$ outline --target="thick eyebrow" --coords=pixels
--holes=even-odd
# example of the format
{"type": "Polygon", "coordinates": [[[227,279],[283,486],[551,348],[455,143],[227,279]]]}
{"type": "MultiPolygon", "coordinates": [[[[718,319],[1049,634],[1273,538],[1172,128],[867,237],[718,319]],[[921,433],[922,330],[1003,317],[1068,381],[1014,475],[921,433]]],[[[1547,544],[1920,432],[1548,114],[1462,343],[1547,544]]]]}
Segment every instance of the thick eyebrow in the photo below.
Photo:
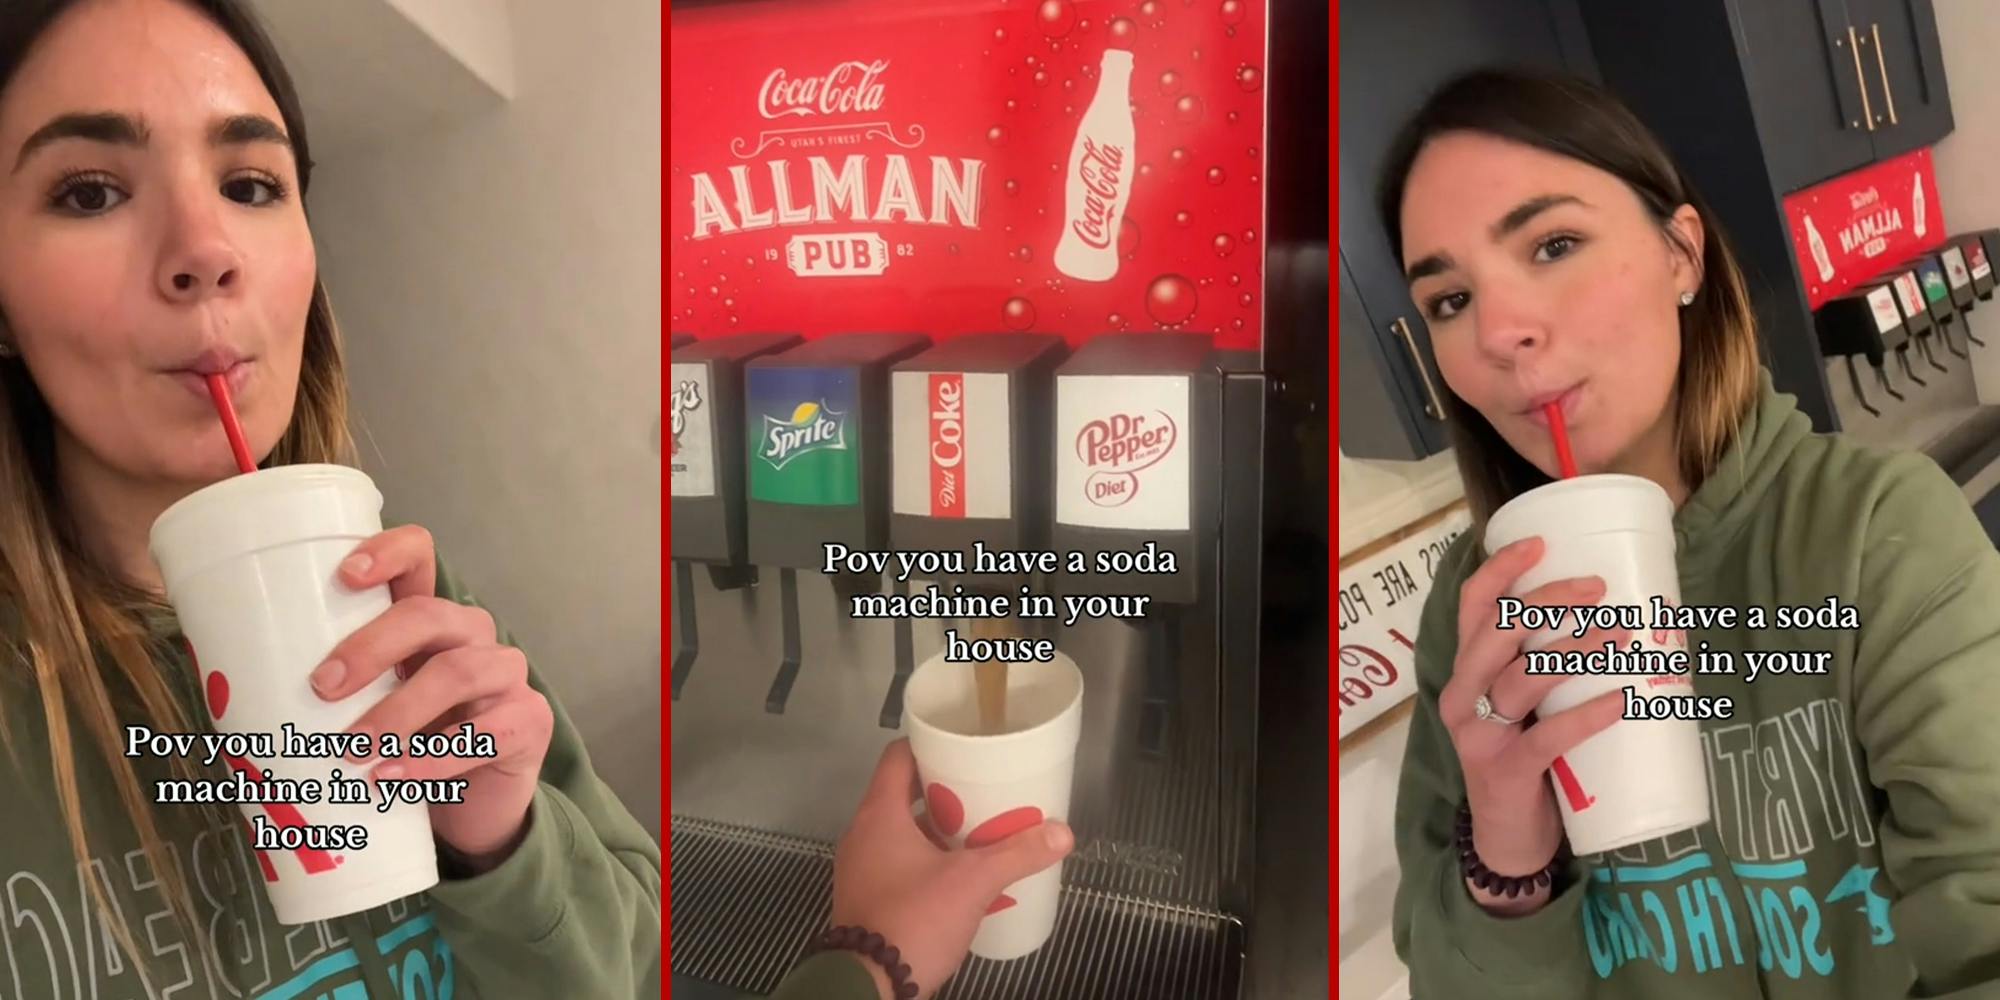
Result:
{"type": "MultiPolygon", "coordinates": [[[[145,146],[150,138],[150,131],[142,119],[116,112],[78,112],[59,115],[30,135],[22,145],[12,172],[17,173],[33,154],[42,148],[62,140],[77,139],[136,148],[145,146]]],[[[223,118],[210,129],[209,142],[216,146],[242,145],[259,142],[269,142],[290,148],[290,139],[278,124],[261,115],[243,114],[223,118]]]]}
{"type": "MultiPolygon", "coordinates": [[[[1489,238],[1494,242],[1498,242],[1525,226],[1540,214],[1558,206],[1570,204],[1586,205],[1581,199],[1573,195],[1547,194],[1528,199],[1506,213],[1489,228],[1489,238]]],[[[1413,263],[1406,272],[1406,280],[1411,283],[1449,270],[1454,264],[1449,254],[1437,253],[1425,257],[1413,263]]]]}

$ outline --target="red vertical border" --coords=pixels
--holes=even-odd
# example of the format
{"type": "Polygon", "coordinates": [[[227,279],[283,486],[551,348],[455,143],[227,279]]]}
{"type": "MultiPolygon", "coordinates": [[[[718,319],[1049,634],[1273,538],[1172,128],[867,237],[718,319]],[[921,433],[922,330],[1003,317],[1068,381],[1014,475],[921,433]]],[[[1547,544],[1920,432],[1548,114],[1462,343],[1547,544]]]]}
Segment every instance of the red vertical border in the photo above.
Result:
{"type": "MultiPolygon", "coordinates": [[[[1327,913],[1328,997],[1339,996],[1339,839],[1340,789],[1338,759],[1337,694],[1338,634],[1328,644],[1328,729],[1328,866],[1327,913]]],[[[1327,491],[1329,538],[1336,540],[1327,560],[1327,628],[1337,628],[1338,580],[1338,548],[1339,352],[1328,351],[1328,464],[1330,483],[1327,491]]],[[[1329,0],[1328,75],[1328,191],[1328,242],[1336,242],[1339,227],[1339,0],[1329,0]]],[[[1329,336],[1337,345],[1339,338],[1339,282],[1327,281],[1329,336]]],[[[1329,268],[1336,258],[1329,254],[1329,268]]]]}
{"type": "MultiPolygon", "coordinates": [[[[671,996],[671,867],[671,686],[665,673],[670,667],[672,604],[670,462],[661,461],[661,606],[660,653],[656,661],[662,671],[660,687],[661,765],[661,824],[667,833],[662,839],[662,883],[661,946],[658,973],[662,1000],[671,996]]],[[[661,271],[658,334],[669,340],[662,353],[660,378],[663,399],[671,380],[671,334],[668,313],[671,213],[669,176],[671,119],[670,66],[671,0],[663,4],[660,31],[660,195],[661,271]]]]}

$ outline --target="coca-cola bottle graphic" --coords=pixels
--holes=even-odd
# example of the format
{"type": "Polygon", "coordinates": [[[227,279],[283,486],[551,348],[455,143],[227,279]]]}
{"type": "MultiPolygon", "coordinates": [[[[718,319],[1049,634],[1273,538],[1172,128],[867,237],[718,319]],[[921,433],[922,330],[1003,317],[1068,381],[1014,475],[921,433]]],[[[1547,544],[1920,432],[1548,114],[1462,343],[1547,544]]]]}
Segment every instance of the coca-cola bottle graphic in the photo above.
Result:
{"type": "Polygon", "coordinates": [[[1063,230],[1053,256],[1056,268],[1067,277],[1083,281],[1105,281],[1115,276],[1118,269],[1118,227],[1129,199],[1137,168],[1134,147],[1135,131],[1129,96],[1134,57],[1130,51],[1108,48],[1102,56],[1099,88],[1081,120],[1069,160],[1063,230]]]}
{"type": "Polygon", "coordinates": [[[1810,216],[1806,214],[1804,221],[1812,257],[1817,267],[1820,281],[1824,282],[1832,280],[1834,276],[1834,270],[1825,245],[1810,216]]]}
{"type": "Polygon", "coordinates": [[[1914,176],[1913,210],[1915,235],[1920,238],[1925,237],[1927,229],[1924,191],[1921,172],[1917,172],[1914,176]]]}

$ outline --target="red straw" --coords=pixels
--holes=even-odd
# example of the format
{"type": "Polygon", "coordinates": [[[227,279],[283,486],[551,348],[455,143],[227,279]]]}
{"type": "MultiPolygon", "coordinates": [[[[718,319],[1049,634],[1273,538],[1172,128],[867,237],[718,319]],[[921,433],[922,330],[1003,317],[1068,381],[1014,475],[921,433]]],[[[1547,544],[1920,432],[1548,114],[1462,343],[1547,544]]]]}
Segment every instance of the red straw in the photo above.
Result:
{"type": "Polygon", "coordinates": [[[1548,403],[1543,408],[1549,423],[1558,457],[1562,478],[1571,478],[1577,476],[1577,469],[1559,403],[1548,403]]]}
{"type": "Polygon", "coordinates": [[[252,457],[230,398],[225,374],[217,373],[206,376],[212,400],[220,417],[240,471],[245,473],[256,472],[256,463],[252,457]]]}

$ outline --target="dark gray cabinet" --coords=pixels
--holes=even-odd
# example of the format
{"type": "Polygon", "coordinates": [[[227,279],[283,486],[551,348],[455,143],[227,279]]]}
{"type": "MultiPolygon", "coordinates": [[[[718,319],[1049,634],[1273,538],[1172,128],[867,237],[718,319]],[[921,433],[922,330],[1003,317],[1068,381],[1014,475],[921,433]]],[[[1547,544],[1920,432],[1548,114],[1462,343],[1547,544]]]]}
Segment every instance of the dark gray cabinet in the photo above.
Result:
{"type": "Polygon", "coordinates": [[[1595,79],[1596,72],[1574,0],[1351,0],[1341,5],[1338,71],[1340,75],[1340,446],[1349,456],[1378,459],[1421,459],[1446,449],[1443,394],[1447,389],[1432,364],[1427,330],[1412,300],[1375,209],[1374,194],[1380,168],[1397,129],[1438,85],[1461,72],[1488,65],[1509,64],[1561,69],[1595,79]]]}
{"type": "Polygon", "coordinates": [[[1932,0],[1847,0],[1850,25],[1855,28],[1858,41],[1865,30],[1867,39],[1861,41],[1865,69],[1868,55],[1874,55],[1880,107],[1875,109],[1877,129],[1872,133],[1877,160],[1890,158],[1938,142],[1951,132],[1954,124],[1944,70],[1940,38],[1932,0]]]}

